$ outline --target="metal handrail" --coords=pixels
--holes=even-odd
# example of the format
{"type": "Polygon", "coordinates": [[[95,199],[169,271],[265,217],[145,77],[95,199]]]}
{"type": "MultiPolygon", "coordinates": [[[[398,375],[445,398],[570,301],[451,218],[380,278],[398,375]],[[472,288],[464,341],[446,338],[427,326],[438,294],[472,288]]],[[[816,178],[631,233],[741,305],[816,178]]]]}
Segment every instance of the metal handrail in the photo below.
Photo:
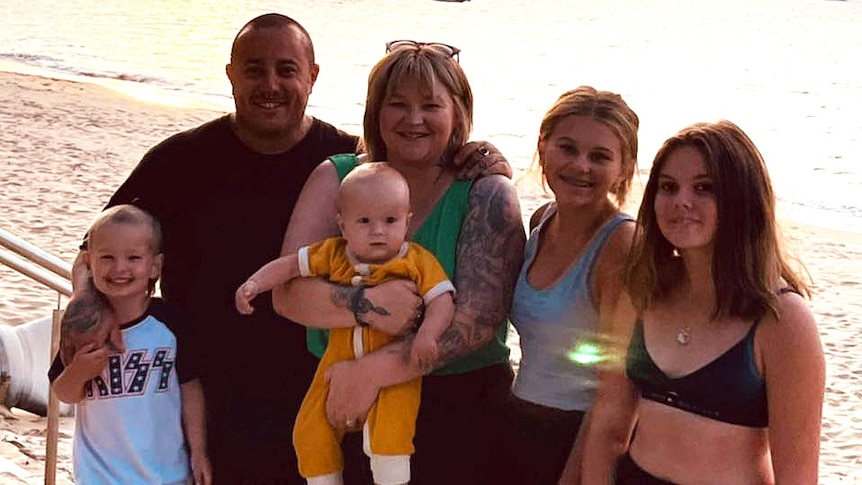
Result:
{"type": "Polygon", "coordinates": [[[65,278],[36,265],[25,259],[17,256],[4,249],[0,249],[0,263],[5,265],[67,297],[72,296],[72,285],[68,278],[65,278]]]}
{"type": "Polygon", "coordinates": [[[4,229],[0,228],[0,245],[9,251],[0,250],[0,262],[66,296],[71,296],[72,290],[70,281],[72,265],[65,261],[51,254],[4,229]],[[24,257],[17,257],[16,254],[24,257]]]}
{"type": "Polygon", "coordinates": [[[0,227],[0,244],[18,254],[25,256],[30,260],[39,265],[67,279],[71,279],[71,264],[51,254],[4,229],[0,227]]]}
{"type": "MultiPolygon", "coordinates": [[[[0,262],[67,297],[72,295],[71,274],[72,265],[13,234],[0,227],[0,244],[4,249],[0,249],[0,262]]],[[[49,387],[48,417],[46,443],[46,457],[44,483],[48,485],[54,485],[56,481],[57,454],[59,431],[59,402],[53,392],[49,387]]],[[[50,355],[56,354],[59,344],[59,330],[62,313],[60,309],[60,297],[58,296],[57,309],[53,312],[50,355]]]]}

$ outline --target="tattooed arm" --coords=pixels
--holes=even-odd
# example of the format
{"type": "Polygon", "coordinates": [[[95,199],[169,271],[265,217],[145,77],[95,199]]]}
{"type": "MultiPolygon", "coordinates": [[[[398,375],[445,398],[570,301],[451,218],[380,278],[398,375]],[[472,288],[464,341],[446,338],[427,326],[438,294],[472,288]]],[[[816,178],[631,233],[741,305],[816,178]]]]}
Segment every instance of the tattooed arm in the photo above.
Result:
{"type": "Polygon", "coordinates": [[[63,315],[61,322],[60,354],[63,364],[68,365],[79,348],[89,342],[100,347],[96,330],[103,310],[102,300],[91,290],[88,292],[82,292],[77,296],[71,299],[63,315]]]}
{"type": "Polygon", "coordinates": [[[523,260],[525,236],[517,193],[511,183],[501,176],[480,178],[474,185],[471,191],[468,211],[463,222],[459,241],[456,267],[455,284],[458,289],[455,314],[451,325],[439,340],[441,355],[436,367],[445,365],[483,346],[492,339],[497,326],[504,322],[510,309],[515,285],[523,260]]]}
{"type": "MultiPolygon", "coordinates": [[[[454,317],[451,324],[438,340],[439,356],[433,367],[440,367],[481,347],[491,340],[497,325],[503,324],[510,307],[516,279],[522,263],[525,238],[517,195],[511,183],[502,176],[489,176],[476,181],[471,191],[468,210],[461,231],[458,248],[455,281],[458,290],[454,317]]],[[[344,426],[348,420],[354,421],[366,414],[379,389],[410,380],[431,371],[431,368],[420,369],[410,364],[410,340],[402,340],[357,360],[337,363],[329,371],[330,391],[327,407],[330,422],[335,426],[344,426]]]]}
{"type": "Polygon", "coordinates": [[[105,344],[112,330],[104,315],[104,304],[95,289],[89,287],[86,291],[82,291],[71,300],[62,318],[59,357],[63,370],[51,383],[52,389],[60,400],[67,403],[76,403],[84,398],[84,384],[101,373],[107,363],[107,356],[112,350],[105,344]]]}
{"type": "Polygon", "coordinates": [[[108,345],[110,350],[116,352],[125,352],[122,334],[118,324],[107,307],[104,298],[93,285],[92,280],[88,277],[79,287],[76,293],[69,302],[61,320],[59,353],[63,363],[68,365],[77,351],[85,345],[91,342],[97,348],[108,345]]]}

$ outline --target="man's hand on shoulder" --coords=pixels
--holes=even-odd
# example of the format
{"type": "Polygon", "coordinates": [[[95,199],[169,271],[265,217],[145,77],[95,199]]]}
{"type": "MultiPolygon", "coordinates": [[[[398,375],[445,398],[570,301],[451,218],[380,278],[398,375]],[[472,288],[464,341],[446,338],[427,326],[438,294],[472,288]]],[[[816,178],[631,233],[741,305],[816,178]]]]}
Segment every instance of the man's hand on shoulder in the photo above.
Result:
{"type": "Polygon", "coordinates": [[[492,143],[481,141],[467,142],[456,154],[454,160],[454,165],[458,171],[457,178],[460,180],[473,180],[490,175],[502,175],[510,179],[513,177],[513,171],[507,160],[499,150],[492,143]]]}

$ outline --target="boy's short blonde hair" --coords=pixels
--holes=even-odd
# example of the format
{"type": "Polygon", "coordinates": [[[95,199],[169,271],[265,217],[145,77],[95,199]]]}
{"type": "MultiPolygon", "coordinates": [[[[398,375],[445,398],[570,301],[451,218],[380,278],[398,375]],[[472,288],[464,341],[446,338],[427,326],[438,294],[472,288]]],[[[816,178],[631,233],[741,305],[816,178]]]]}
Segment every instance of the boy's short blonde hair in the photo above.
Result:
{"type": "Polygon", "coordinates": [[[111,207],[105,210],[98,215],[91,225],[88,232],[87,239],[88,246],[98,232],[107,225],[114,224],[145,225],[150,227],[152,236],[150,246],[153,254],[158,254],[162,252],[162,232],[160,223],[150,214],[146,211],[135,206],[126,204],[111,207]]]}

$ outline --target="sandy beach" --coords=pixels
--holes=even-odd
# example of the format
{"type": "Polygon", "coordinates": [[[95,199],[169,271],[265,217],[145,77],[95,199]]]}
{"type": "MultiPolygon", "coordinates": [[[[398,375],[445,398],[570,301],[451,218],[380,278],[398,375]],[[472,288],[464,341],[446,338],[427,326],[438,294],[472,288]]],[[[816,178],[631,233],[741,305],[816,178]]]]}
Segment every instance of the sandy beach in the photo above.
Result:
{"type": "MultiPolygon", "coordinates": [[[[74,256],[79,238],[90,221],[148,148],[170,135],[222,114],[202,109],[172,107],[146,102],[98,85],[0,72],[0,158],[0,226],[69,261],[74,256]]],[[[862,312],[862,235],[834,231],[796,224],[785,218],[784,230],[791,253],[803,260],[814,283],[813,305],[827,357],[827,384],[821,444],[821,483],[862,483],[862,352],[862,329],[857,323],[862,312]]],[[[43,483],[46,419],[14,408],[12,416],[0,417],[0,483],[43,483]]],[[[0,265],[0,324],[16,325],[48,314],[57,304],[57,294],[0,265]]],[[[71,456],[72,418],[62,418],[57,483],[71,484],[71,456]]],[[[518,185],[525,217],[543,201],[541,190],[527,181],[518,185]]],[[[641,154],[641,166],[648,166],[653,154],[641,154]]]]}

